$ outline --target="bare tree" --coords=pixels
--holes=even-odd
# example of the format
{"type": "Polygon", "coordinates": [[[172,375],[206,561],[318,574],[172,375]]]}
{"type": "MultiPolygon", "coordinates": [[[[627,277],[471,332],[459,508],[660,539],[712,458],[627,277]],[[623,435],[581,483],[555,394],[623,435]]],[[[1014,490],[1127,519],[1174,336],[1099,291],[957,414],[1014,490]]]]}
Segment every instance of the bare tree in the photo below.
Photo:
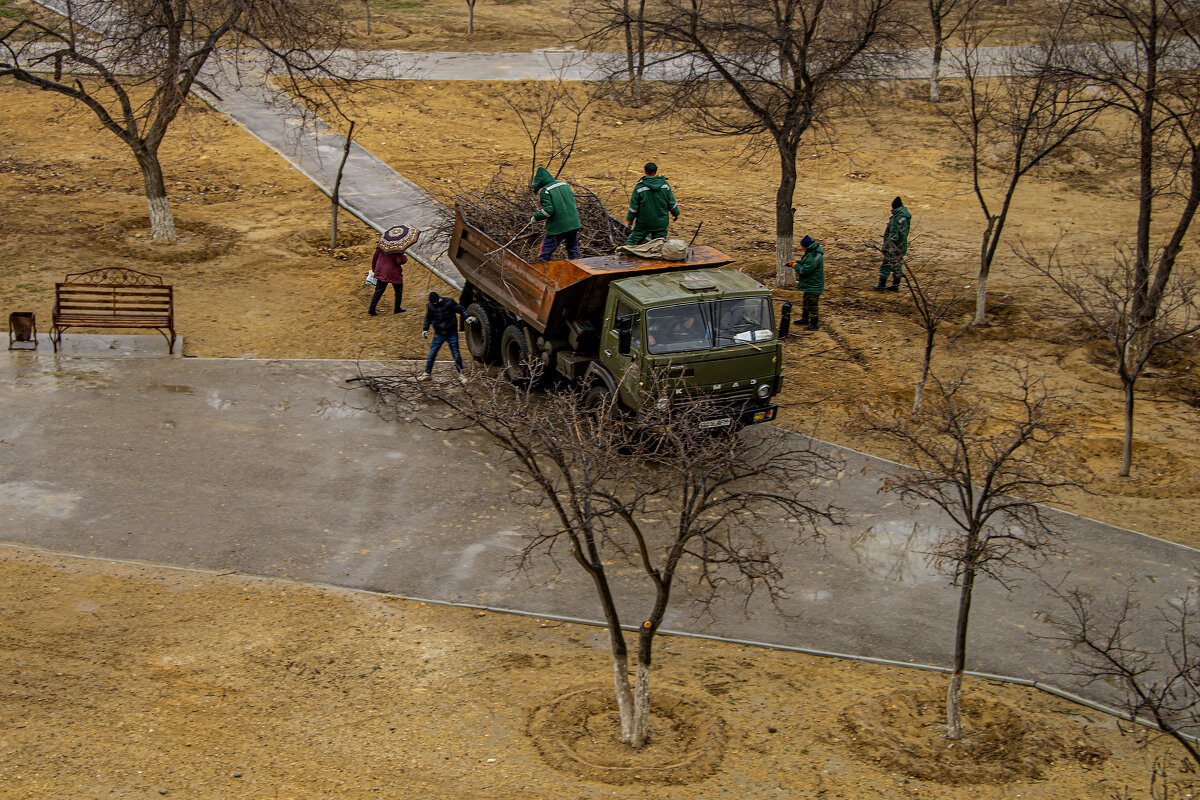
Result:
{"type": "MultiPolygon", "coordinates": [[[[1131,123],[1132,152],[1136,153],[1138,214],[1132,238],[1134,293],[1131,311],[1134,326],[1149,337],[1164,300],[1172,275],[1200,203],[1200,16],[1191,0],[1072,0],[1067,9],[1086,43],[1059,52],[1055,65],[1062,75],[1085,80],[1105,107],[1123,114],[1131,123]]],[[[1133,339],[1123,357],[1137,361],[1150,342],[1133,339]]]]}
{"type": "Polygon", "coordinates": [[[530,144],[530,177],[539,166],[545,166],[557,177],[561,174],[580,139],[586,112],[598,97],[594,92],[569,85],[560,74],[550,81],[530,81],[513,84],[501,93],[501,99],[514,113],[530,144]]]}
{"type": "Polygon", "coordinates": [[[930,370],[936,335],[942,324],[954,314],[962,298],[961,280],[935,275],[923,268],[917,269],[910,260],[906,265],[903,273],[906,284],[913,298],[915,308],[925,334],[921,373],[914,392],[913,413],[919,409],[930,370]]]}
{"type": "Polygon", "coordinates": [[[1200,278],[1194,273],[1173,272],[1157,294],[1155,314],[1148,318],[1138,313],[1143,300],[1144,278],[1137,267],[1136,255],[1119,251],[1110,265],[1090,264],[1069,268],[1060,263],[1057,244],[1044,262],[1023,247],[1017,252],[1025,263],[1049,279],[1070,302],[1073,307],[1070,314],[1051,310],[1052,315],[1082,318],[1092,330],[1104,337],[1110,346],[1124,395],[1124,430],[1122,459],[1119,476],[1130,476],[1132,461],[1136,384],[1157,349],[1200,330],[1200,278]]]}
{"type": "Polygon", "coordinates": [[[837,459],[809,448],[808,441],[777,429],[746,431],[700,427],[710,409],[702,404],[653,411],[637,428],[623,423],[614,400],[586,403],[577,391],[532,392],[477,372],[465,388],[401,379],[366,378],[366,383],[394,402],[411,404],[414,390],[424,392],[422,401],[443,403],[459,419],[490,433],[518,482],[517,501],[547,512],[550,520],[529,535],[517,562],[523,568],[569,552],[596,590],[609,635],[615,695],[621,723],[620,740],[637,749],[649,742],[650,682],[654,640],[685,569],[688,579],[682,586],[701,604],[716,602],[724,592],[736,592],[743,603],[759,588],[773,601],[784,592],[771,531],[790,531],[790,538],[799,542],[819,535],[819,525],[836,519],[837,510],[808,499],[819,482],[837,473],[837,459]],[[637,618],[636,675],[630,682],[628,647],[621,609],[649,600],[637,618]]]}
{"type": "MultiPolygon", "coordinates": [[[[50,24],[27,15],[0,32],[0,75],[64,95],[92,111],[106,128],[130,148],[142,174],[153,238],[159,241],[174,241],[175,230],[159,157],[159,148],[194,87],[205,88],[205,69],[219,47],[256,50],[258,68],[285,76],[293,85],[312,79],[337,79],[326,63],[327,51],[338,46],[343,32],[342,5],[336,0],[280,0],[276,2],[180,0],[129,0],[121,4],[92,0],[77,0],[66,5],[66,17],[50,24]]],[[[309,96],[332,87],[308,87],[309,96]]]]}
{"type": "Polygon", "coordinates": [[[966,146],[970,158],[971,186],[985,221],[980,247],[974,325],[986,324],[986,294],[989,276],[1018,186],[1027,175],[1087,127],[1098,111],[1086,83],[1052,69],[1066,25],[1064,17],[1050,27],[1042,44],[1009,51],[1002,59],[998,69],[1007,77],[992,77],[996,65],[985,59],[982,47],[990,34],[988,27],[977,20],[968,20],[959,29],[960,46],[953,58],[964,75],[964,97],[954,104],[938,106],[940,112],[949,120],[966,146]],[[997,182],[987,165],[993,160],[1002,176],[997,182]]]}
{"type": "Polygon", "coordinates": [[[1114,603],[1102,602],[1077,589],[1056,593],[1068,612],[1057,620],[1058,636],[1046,637],[1067,644],[1073,674],[1088,685],[1100,683],[1117,689],[1123,696],[1122,709],[1129,720],[1145,724],[1177,741],[1196,768],[1200,768],[1200,663],[1200,592],[1193,585],[1172,607],[1156,609],[1163,630],[1159,642],[1149,645],[1134,585],[1127,586],[1124,595],[1114,603]]]}
{"type": "Polygon", "coordinates": [[[330,249],[337,248],[338,224],[338,219],[340,204],[340,189],[344,168],[352,146],[356,120],[349,120],[348,130],[344,140],[343,153],[335,177],[330,195],[331,203],[331,220],[330,249]]]}
{"type": "Polygon", "coordinates": [[[942,511],[951,523],[928,555],[931,564],[950,576],[959,593],[954,635],[952,670],[947,695],[947,737],[954,740],[962,737],[961,694],[973,593],[977,578],[992,578],[1008,589],[1011,585],[1008,571],[1019,565],[1033,565],[1054,549],[1058,534],[1039,503],[1050,499],[1055,488],[1077,485],[1066,476],[1067,458],[1058,445],[1073,428],[1060,402],[1023,367],[1011,367],[1011,392],[1005,395],[1003,407],[989,407],[970,393],[966,376],[944,383],[933,377],[936,392],[915,414],[868,412],[867,429],[898,442],[904,458],[916,471],[892,471],[883,485],[914,507],[929,503],[942,511]]]}
{"type": "Polygon", "coordinates": [[[365,15],[365,23],[366,29],[365,31],[367,35],[371,35],[372,21],[370,0],[363,0],[365,15]]]}
{"type": "Polygon", "coordinates": [[[775,203],[778,286],[794,285],[794,274],[786,265],[794,256],[794,197],[797,179],[796,157],[803,137],[811,129],[826,124],[834,112],[868,84],[854,79],[880,77],[904,57],[897,0],[848,0],[834,4],[818,0],[718,0],[704,4],[695,0],[662,0],[640,8],[635,16],[624,0],[594,0],[596,12],[611,24],[637,24],[646,36],[640,50],[661,53],[654,61],[672,83],[666,99],[674,110],[688,113],[701,129],[719,135],[765,137],[776,150],[782,170],[775,203]]]}

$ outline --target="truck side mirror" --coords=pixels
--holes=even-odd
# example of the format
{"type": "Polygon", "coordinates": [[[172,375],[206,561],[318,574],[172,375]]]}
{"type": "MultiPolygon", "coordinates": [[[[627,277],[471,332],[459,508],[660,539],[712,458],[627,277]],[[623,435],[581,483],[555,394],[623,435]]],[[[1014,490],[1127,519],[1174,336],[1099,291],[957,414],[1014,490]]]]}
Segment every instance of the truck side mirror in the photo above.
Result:
{"type": "Polygon", "coordinates": [[[783,303],[781,310],[780,323],[778,333],[778,338],[783,339],[787,337],[789,333],[791,320],[792,302],[788,301],[783,303]]]}
{"type": "Polygon", "coordinates": [[[629,355],[631,351],[632,341],[632,331],[633,325],[636,319],[636,315],[625,315],[615,319],[615,329],[618,335],[618,352],[622,355],[629,355]]]}

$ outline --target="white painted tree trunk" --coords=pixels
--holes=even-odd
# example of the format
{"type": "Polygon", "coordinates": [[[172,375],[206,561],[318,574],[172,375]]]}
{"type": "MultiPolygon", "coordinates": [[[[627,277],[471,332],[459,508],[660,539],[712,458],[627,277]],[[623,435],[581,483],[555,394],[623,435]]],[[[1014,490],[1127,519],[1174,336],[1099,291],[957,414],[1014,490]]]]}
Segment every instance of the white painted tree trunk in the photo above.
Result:
{"type": "Polygon", "coordinates": [[[627,659],[613,654],[614,689],[616,697],[621,725],[621,732],[619,737],[622,742],[630,743],[634,737],[635,721],[634,696],[629,683],[627,659]]]}
{"type": "Polygon", "coordinates": [[[650,696],[649,687],[650,679],[648,666],[638,663],[633,698],[634,707],[632,736],[629,742],[630,746],[635,749],[640,749],[648,743],[650,738],[650,696]]]}
{"type": "Polygon", "coordinates": [[[937,104],[940,100],[939,80],[940,66],[940,58],[936,58],[933,62],[932,66],[930,82],[930,101],[937,104]]]}
{"type": "Polygon", "coordinates": [[[794,235],[777,236],[777,265],[776,284],[781,288],[793,288],[796,284],[796,276],[794,270],[786,266],[788,262],[794,260],[794,235]]]}
{"type": "Polygon", "coordinates": [[[163,196],[160,197],[148,197],[147,201],[151,228],[152,240],[162,242],[174,242],[176,238],[176,232],[168,198],[163,196]]]}
{"type": "Polygon", "coordinates": [[[976,292],[976,306],[973,324],[978,325],[982,325],[986,323],[986,296],[988,275],[981,271],[978,277],[976,292]]]}
{"type": "Polygon", "coordinates": [[[962,738],[961,692],[962,682],[962,673],[956,672],[951,675],[947,696],[946,710],[947,716],[947,738],[954,742],[962,738]]]}

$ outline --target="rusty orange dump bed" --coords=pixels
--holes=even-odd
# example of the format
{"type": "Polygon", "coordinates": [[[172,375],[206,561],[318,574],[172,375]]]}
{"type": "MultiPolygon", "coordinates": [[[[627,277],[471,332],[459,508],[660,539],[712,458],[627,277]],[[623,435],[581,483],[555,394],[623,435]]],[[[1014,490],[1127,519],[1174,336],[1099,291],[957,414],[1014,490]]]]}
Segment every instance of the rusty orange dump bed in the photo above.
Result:
{"type": "Polygon", "coordinates": [[[734,261],[731,257],[709,246],[689,246],[687,261],[663,261],[616,254],[574,259],[529,263],[520,258],[464,219],[457,209],[455,226],[449,245],[449,256],[469,282],[539,332],[553,335],[566,318],[600,320],[609,282],[634,275],[724,266],[734,261]]]}

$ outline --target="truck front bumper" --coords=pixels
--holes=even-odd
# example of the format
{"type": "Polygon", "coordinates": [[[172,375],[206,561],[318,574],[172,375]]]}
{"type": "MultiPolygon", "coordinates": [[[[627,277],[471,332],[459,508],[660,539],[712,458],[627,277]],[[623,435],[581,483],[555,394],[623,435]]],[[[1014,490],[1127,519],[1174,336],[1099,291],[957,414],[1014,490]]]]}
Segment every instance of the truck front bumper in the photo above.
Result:
{"type": "Polygon", "coordinates": [[[724,427],[733,424],[741,426],[773,421],[776,417],[778,412],[778,405],[764,400],[754,398],[728,406],[699,423],[700,427],[705,428],[724,427]]]}

